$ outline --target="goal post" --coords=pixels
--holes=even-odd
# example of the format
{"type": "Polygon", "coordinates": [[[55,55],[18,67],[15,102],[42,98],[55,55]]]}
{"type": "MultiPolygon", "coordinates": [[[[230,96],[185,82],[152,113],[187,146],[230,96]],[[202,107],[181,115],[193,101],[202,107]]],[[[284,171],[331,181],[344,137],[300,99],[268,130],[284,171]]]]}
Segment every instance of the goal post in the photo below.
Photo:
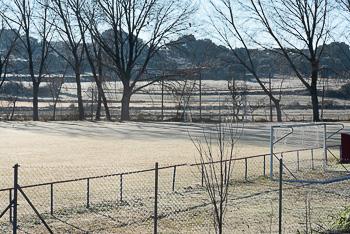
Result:
{"type": "Polygon", "coordinates": [[[328,123],[302,123],[300,124],[290,124],[272,125],[270,129],[270,178],[273,179],[274,173],[274,160],[278,158],[275,154],[275,148],[277,144],[285,143],[285,145],[293,150],[318,149],[322,149],[323,154],[322,159],[323,164],[323,168],[326,169],[327,163],[327,127],[328,123]]]}

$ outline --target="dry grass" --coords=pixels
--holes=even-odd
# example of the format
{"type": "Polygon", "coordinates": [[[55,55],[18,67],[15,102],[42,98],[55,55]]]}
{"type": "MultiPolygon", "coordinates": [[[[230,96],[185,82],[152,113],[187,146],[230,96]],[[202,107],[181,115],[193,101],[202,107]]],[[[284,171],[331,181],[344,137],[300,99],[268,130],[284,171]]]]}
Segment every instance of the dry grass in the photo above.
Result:
{"type": "MultiPolygon", "coordinates": [[[[118,123],[61,122],[51,123],[40,123],[24,122],[22,123],[0,123],[0,136],[2,140],[1,156],[0,188],[11,186],[12,165],[17,162],[21,164],[20,173],[20,183],[24,185],[42,182],[113,173],[154,167],[155,160],[164,165],[196,161],[196,151],[188,137],[187,129],[193,135],[201,135],[200,127],[194,125],[135,123],[124,124],[118,123]]],[[[55,185],[54,218],[49,215],[50,207],[50,187],[46,186],[38,188],[24,189],[39,210],[43,213],[56,233],[83,233],[87,231],[97,233],[152,233],[153,192],[154,172],[142,173],[123,177],[123,202],[120,202],[120,181],[118,176],[92,180],[90,186],[91,190],[90,195],[91,208],[86,210],[86,181],[55,185]]],[[[248,178],[250,182],[244,181],[245,161],[236,161],[234,167],[234,180],[226,218],[228,233],[274,233],[277,228],[277,183],[263,178],[263,158],[248,159],[248,178]]],[[[211,210],[205,190],[200,186],[200,173],[197,167],[177,167],[176,192],[171,192],[173,169],[160,171],[160,196],[159,211],[162,216],[159,222],[160,233],[206,233],[211,227],[211,210]]],[[[308,196],[311,203],[311,219],[314,229],[329,223],[329,216],[334,215],[349,202],[348,181],[334,184],[302,187],[288,183],[284,192],[284,223],[285,233],[294,233],[305,229],[305,197],[308,196]]],[[[236,157],[268,153],[266,130],[268,126],[257,125],[252,137],[243,136],[236,157]]],[[[311,170],[309,151],[300,154],[301,162],[301,171],[295,173],[298,177],[326,179],[336,175],[331,173],[321,173],[320,153],[315,153],[315,171],[311,170]]],[[[20,227],[28,233],[45,233],[43,227],[22,199],[20,203],[20,227]]],[[[286,165],[296,172],[295,154],[284,155],[286,165]]],[[[0,210],[4,207],[8,200],[8,193],[0,193],[0,210]]],[[[9,229],[7,216],[2,219],[0,231],[5,232],[9,229]]],[[[266,173],[269,173],[269,161],[266,157],[266,173]]],[[[292,178],[286,171],[285,178],[292,178]]],[[[278,166],[275,162],[275,172],[278,166]]]]}

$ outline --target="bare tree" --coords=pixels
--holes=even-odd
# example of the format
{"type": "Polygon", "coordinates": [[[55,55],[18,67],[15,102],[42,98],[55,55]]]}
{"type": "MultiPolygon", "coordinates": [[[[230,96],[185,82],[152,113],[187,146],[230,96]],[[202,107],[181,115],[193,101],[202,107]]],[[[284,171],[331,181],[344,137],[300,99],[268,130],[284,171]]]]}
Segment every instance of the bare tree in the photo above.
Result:
{"type": "Polygon", "coordinates": [[[77,3],[77,7],[81,7],[82,1],[58,0],[52,0],[51,8],[55,15],[57,15],[59,20],[57,20],[54,22],[57,29],[59,35],[64,44],[64,48],[68,50],[63,52],[60,50],[63,48],[54,48],[56,53],[58,53],[70,66],[73,70],[75,75],[75,79],[77,87],[78,108],[79,114],[79,120],[84,120],[84,108],[82,95],[81,80],[82,66],[84,50],[83,45],[83,36],[77,23],[77,19],[75,16],[75,11],[76,9],[73,4],[77,3]]]}
{"type": "Polygon", "coordinates": [[[198,152],[199,166],[210,201],[213,207],[214,223],[216,233],[223,233],[224,218],[226,210],[231,185],[231,177],[234,167],[235,146],[243,129],[232,124],[232,122],[222,123],[218,124],[214,132],[207,132],[204,128],[202,138],[196,138],[190,137],[198,152]]]}
{"type": "Polygon", "coordinates": [[[86,9],[87,15],[85,24],[89,29],[93,36],[113,62],[113,69],[123,85],[123,94],[121,102],[121,121],[130,119],[129,107],[131,96],[149,85],[160,80],[154,79],[149,80],[143,76],[150,62],[157,52],[162,49],[173,36],[177,35],[192,26],[189,21],[190,17],[194,11],[193,2],[188,0],[175,1],[171,0],[101,0],[96,2],[96,10],[86,9]],[[101,32],[103,27],[108,29],[103,33],[101,32]],[[141,85],[137,86],[140,81],[143,81],[141,85]]]}
{"type": "Polygon", "coordinates": [[[247,102],[246,98],[247,94],[247,87],[245,83],[243,86],[239,87],[237,83],[233,78],[232,81],[228,81],[227,86],[230,93],[229,103],[232,108],[232,114],[235,121],[242,121],[244,117],[244,116],[243,112],[242,114],[240,113],[246,108],[247,102]]]}
{"type": "Polygon", "coordinates": [[[350,13],[350,0],[336,0],[340,5],[342,9],[350,13]]]}
{"type": "Polygon", "coordinates": [[[238,10],[239,0],[221,0],[217,1],[211,1],[211,4],[216,14],[216,18],[211,16],[211,22],[215,29],[218,36],[220,40],[224,42],[226,46],[230,49],[233,55],[238,61],[247,71],[251,73],[261,88],[264,92],[271,100],[274,104],[276,111],[277,119],[278,123],[282,121],[282,113],[280,103],[280,98],[273,93],[266,85],[262,80],[262,77],[258,74],[254,51],[250,48],[248,43],[249,37],[245,36],[246,35],[245,26],[242,22],[242,20],[238,20],[235,14],[238,10]],[[234,45],[238,43],[243,48],[238,48],[234,45]]]}
{"type": "Polygon", "coordinates": [[[62,75],[63,76],[54,77],[56,76],[50,77],[48,79],[48,87],[52,98],[53,106],[53,111],[52,120],[55,121],[56,119],[56,114],[57,106],[62,89],[63,85],[65,81],[65,77],[67,72],[67,66],[62,75]]]}
{"type": "MultiPolygon", "coordinates": [[[[18,36],[16,32],[12,32],[12,30],[11,29],[7,29],[4,20],[0,14],[1,23],[0,34],[0,40],[4,47],[3,49],[0,45],[0,90],[6,80],[10,63],[10,58],[13,53],[18,40],[18,36]]],[[[0,10],[4,11],[3,9],[0,10]]]]}
{"type": "Polygon", "coordinates": [[[111,117],[106,96],[103,89],[102,82],[103,84],[102,77],[102,50],[101,48],[93,37],[89,32],[85,26],[83,17],[85,16],[82,11],[84,6],[89,2],[85,0],[67,0],[67,3],[73,12],[77,22],[80,31],[82,42],[84,48],[85,54],[91,69],[92,74],[98,90],[98,95],[99,99],[97,112],[96,117],[97,121],[100,119],[101,101],[102,101],[104,106],[107,120],[111,120],[111,117]]]}
{"type": "MultiPolygon", "coordinates": [[[[317,85],[319,80],[320,62],[325,45],[329,37],[331,27],[329,23],[330,5],[328,0],[312,0],[308,1],[302,0],[251,0],[245,6],[249,9],[253,16],[252,16],[264,29],[265,33],[271,37],[278,49],[271,49],[283,55],[287,60],[293,71],[309,92],[311,97],[314,121],[320,121],[319,110],[319,105],[317,85]],[[309,74],[304,74],[298,66],[294,58],[296,57],[304,59],[309,63],[309,74]]],[[[262,45],[265,43],[259,43],[262,45]]]]}
{"type": "Polygon", "coordinates": [[[48,13],[49,0],[43,0],[33,1],[31,0],[15,0],[8,3],[7,6],[11,10],[11,14],[3,15],[9,27],[13,29],[12,31],[17,32],[19,40],[21,41],[25,51],[29,74],[32,82],[33,90],[33,120],[35,121],[39,120],[38,99],[39,87],[44,76],[48,60],[49,50],[51,41],[53,34],[53,27],[48,23],[49,11],[48,13]],[[18,26],[19,30],[15,30],[18,26]]]}

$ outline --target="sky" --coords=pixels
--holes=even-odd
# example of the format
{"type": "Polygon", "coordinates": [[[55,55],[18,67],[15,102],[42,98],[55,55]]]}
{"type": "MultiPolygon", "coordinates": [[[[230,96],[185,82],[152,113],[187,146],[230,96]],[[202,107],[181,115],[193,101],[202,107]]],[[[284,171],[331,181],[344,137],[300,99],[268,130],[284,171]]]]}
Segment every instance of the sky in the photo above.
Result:
{"type": "MultiPolygon", "coordinates": [[[[210,14],[212,17],[216,14],[214,10],[210,3],[210,0],[199,0],[199,8],[197,13],[196,20],[199,19],[200,24],[197,31],[193,33],[196,37],[201,39],[205,38],[212,39],[215,43],[224,44],[219,40],[217,39],[215,31],[211,25],[210,27],[210,14]]],[[[333,28],[331,36],[328,40],[328,42],[335,41],[345,42],[350,44],[350,37],[348,36],[350,31],[350,19],[349,21],[350,12],[345,13],[335,8],[332,11],[330,18],[331,27],[333,28]]],[[[272,43],[271,36],[262,33],[262,27],[259,27],[257,21],[248,20],[246,19],[252,17],[245,10],[238,6],[234,13],[237,17],[236,20],[242,24],[242,29],[246,28],[253,28],[254,30],[259,32],[254,36],[264,43],[272,43]]],[[[211,0],[215,4],[219,4],[221,0],[211,0]]],[[[217,21],[216,26],[221,25],[217,21]]],[[[237,45],[234,41],[232,44],[237,45]]],[[[238,2],[233,0],[232,0],[232,2],[238,2]]],[[[334,2],[330,0],[330,3],[334,2]]]]}
{"type": "MultiPolygon", "coordinates": [[[[214,18],[214,12],[213,8],[210,3],[211,0],[190,0],[196,2],[198,5],[198,10],[193,18],[192,23],[193,27],[185,34],[193,34],[196,38],[203,39],[210,39],[218,44],[224,44],[218,39],[217,34],[214,29],[210,22],[210,16],[214,18]]],[[[349,24],[340,24],[345,21],[344,18],[347,17],[338,12],[337,11],[332,19],[335,20],[335,25],[337,25],[337,29],[335,31],[334,37],[338,41],[349,41],[344,38],[344,33],[346,26],[348,32],[349,24]]],[[[257,24],[254,22],[246,20],[247,13],[243,10],[239,8],[235,11],[237,18],[236,20],[243,25],[243,30],[250,28],[254,28],[254,31],[261,30],[256,28],[257,24]]],[[[258,33],[257,38],[265,43],[271,42],[269,35],[258,33]]],[[[232,45],[235,47],[240,47],[241,45],[236,41],[232,38],[232,45]]],[[[212,0],[216,4],[222,0],[212,0]]],[[[219,21],[215,21],[216,26],[220,26],[219,21]]],[[[5,2],[9,2],[13,0],[4,0],[5,2]]],[[[228,28],[223,27],[224,30],[228,28]]],[[[232,0],[234,2],[238,2],[233,0],[232,0]]]]}

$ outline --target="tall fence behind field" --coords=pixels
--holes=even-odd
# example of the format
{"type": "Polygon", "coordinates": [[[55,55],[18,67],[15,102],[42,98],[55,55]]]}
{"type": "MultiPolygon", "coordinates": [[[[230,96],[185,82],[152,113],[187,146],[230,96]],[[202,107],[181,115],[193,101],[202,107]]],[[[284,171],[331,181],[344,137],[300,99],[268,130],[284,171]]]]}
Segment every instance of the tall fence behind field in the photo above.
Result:
{"type": "MultiPolygon", "coordinates": [[[[130,112],[132,120],[166,120],[189,121],[217,121],[221,118],[233,118],[254,121],[265,121],[276,120],[275,108],[268,98],[259,87],[238,87],[234,94],[230,90],[227,83],[223,83],[217,88],[208,81],[210,85],[206,85],[197,80],[163,81],[154,84],[134,94],[131,99],[130,112]]],[[[52,96],[48,90],[46,95],[39,98],[40,108],[40,115],[42,119],[53,119],[54,114],[56,120],[69,119],[76,119],[78,115],[78,107],[76,95],[76,89],[72,83],[66,83],[61,90],[59,96],[52,96]]],[[[281,104],[283,121],[312,121],[312,111],[310,98],[304,87],[300,86],[275,88],[275,95],[282,94],[281,104]]],[[[31,97],[4,95],[0,95],[0,119],[30,119],[32,112],[31,97]]],[[[350,120],[350,100],[343,100],[332,97],[326,97],[320,92],[320,112],[322,119],[343,120],[350,120]]],[[[82,93],[87,119],[95,119],[98,107],[98,93],[94,83],[84,82],[82,93]]],[[[119,83],[106,83],[105,91],[113,119],[119,119],[121,110],[122,88],[119,83]]],[[[342,84],[327,85],[327,90],[338,90],[342,84]]],[[[43,84],[43,89],[51,84],[43,84]]],[[[102,119],[104,113],[102,104],[102,119]]],[[[320,91],[324,87],[319,86],[320,91]]]]}
{"type": "MultiPolygon", "coordinates": [[[[30,184],[29,177],[38,177],[32,170],[27,174],[25,166],[19,167],[18,184],[39,213],[35,214],[32,207],[25,198],[16,192],[16,186],[0,189],[0,211],[4,210],[16,195],[16,211],[13,205],[0,220],[0,232],[9,232],[14,225],[25,233],[47,233],[47,229],[42,223],[43,219],[54,233],[87,233],[91,231],[97,232],[140,233],[174,232],[187,233],[204,233],[213,230],[213,212],[211,202],[208,198],[204,181],[203,164],[197,163],[164,166],[156,164],[154,168],[73,179],[30,184]]],[[[239,232],[243,230],[249,230],[253,232],[278,232],[280,225],[290,228],[291,223],[280,223],[281,216],[277,208],[281,202],[279,186],[274,180],[266,179],[269,169],[270,155],[264,154],[247,157],[233,159],[233,172],[230,183],[232,183],[232,195],[228,201],[227,216],[225,223],[226,232],[239,232]]],[[[338,165],[335,161],[336,169],[329,164],[329,171],[322,171],[322,157],[315,153],[318,149],[300,149],[278,153],[272,158],[278,162],[277,158],[283,158],[283,178],[286,182],[284,189],[287,195],[299,200],[297,195],[289,192],[296,190],[305,192],[305,187],[317,184],[329,184],[350,179],[349,168],[338,165]]],[[[350,200],[350,195],[341,183],[340,189],[344,194],[338,192],[338,188],[331,187],[325,191],[315,186],[311,189],[318,195],[331,194],[336,193],[344,204],[350,200]]],[[[336,153],[338,146],[328,147],[329,152],[333,152],[336,161],[336,153]]],[[[279,170],[279,164],[275,162],[277,182],[280,175],[279,170]]],[[[287,202],[285,212],[290,214],[291,205],[287,202]]],[[[230,161],[219,161],[211,163],[229,163],[230,161]]],[[[296,225],[295,231],[304,228],[296,225]]],[[[303,209],[294,212],[302,213],[303,209]]],[[[281,199],[287,200],[286,196],[281,199]]]]}

